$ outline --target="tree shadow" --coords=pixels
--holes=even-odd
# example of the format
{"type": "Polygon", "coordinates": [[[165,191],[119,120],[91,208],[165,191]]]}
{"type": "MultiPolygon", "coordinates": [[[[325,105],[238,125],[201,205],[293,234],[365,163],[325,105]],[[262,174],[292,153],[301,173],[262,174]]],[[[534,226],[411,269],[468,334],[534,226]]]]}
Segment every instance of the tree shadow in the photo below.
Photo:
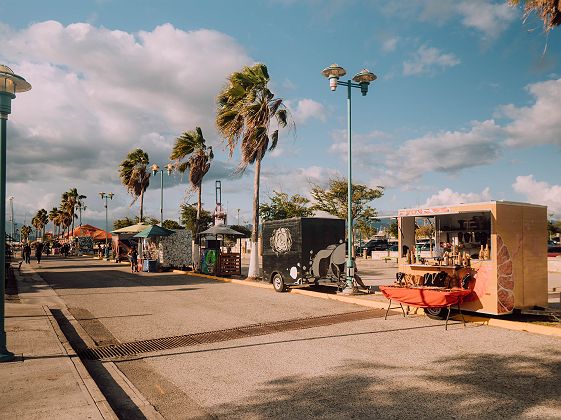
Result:
{"type": "Polygon", "coordinates": [[[318,377],[289,376],[267,382],[251,396],[243,400],[214,407],[214,414],[219,417],[282,418],[439,418],[516,418],[524,416],[561,417],[561,394],[558,387],[561,382],[561,352],[553,351],[546,354],[523,355],[469,354],[460,357],[440,358],[425,365],[408,368],[383,364],[367,363],[349,360],[334,368],[332,374],[318,377]]]}
{"type": "MultiPolygon", "coordinates": [[[[116,267],[99,267],[103,269],[87,269],[88,266],[59,266],[46,269],[42,267],[35,268],[35,272],[55,290],[66,289],[70,289],[74,290],[85,289],[122,288],[136,287],[167,286],[176,286],[176,291],[186,291],[197,290],[197,286],[203,284],[221,284],[214,280],[203,277],[198,277],[168,272],[158,273],[131,273],[127,266],[120,269],[116,267]],[[79,268],[82,270],[75,270],[79,268]]],[[[33,293],[34,289],[32,285],[25,293],[33,293]]],[[[168,292],[173,290],[166,289],[168,292]]]]}

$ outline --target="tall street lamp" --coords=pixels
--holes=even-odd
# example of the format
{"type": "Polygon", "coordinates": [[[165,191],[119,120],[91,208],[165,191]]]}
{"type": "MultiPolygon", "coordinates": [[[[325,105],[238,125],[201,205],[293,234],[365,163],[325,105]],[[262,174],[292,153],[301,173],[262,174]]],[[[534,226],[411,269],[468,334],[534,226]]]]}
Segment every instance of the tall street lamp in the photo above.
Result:
{"type": "Polygon", "coordinates": [[[29,91],[32,87],[23,77],[16,75],[8,66],[0,65],[0,174],[0,239],[2,242],[0,244],[0,362],[12,361],[15,355],[7,350],[6,344],[5,321],[5,307],[4,303],[5,293],[6,266],[5,243],[6,185],[6,150],[7,122],[8,116],[11,112],[11,100],[15,98],[17,93],[29,91]]]}
{"type": "MultiPolygon", "coordinates": [[[[164,227],[163,226],[163,169],[159,169],[161,168],[156,164],[152,164],[151,168],[153,176],[155,176],[157,172],[160,172],[161,178],[161,184],[160,205],[160,226],[164,227]]],[[[173,168],[173,164],[169,163],[165,166],[168,176],[172,174],[173,168]]]]}
{"type": "Polygon", "coordinates": [[[11,239],[13,243],[15,240],[15,236],[14,217],[13,204],[14,196],[10,196],[9,198],[10,206],[10,213],[11,233],[11,239]]]}
{"type": "Polygon", "coordinates": [[[82,226],[81,213],[87,209],[87,207],[83,202],[79,201],[76,204],[76,210],[78,210],[79,214],[79,224],[80,228],[82,226]]]}
{"type": "Polygon", "coordinates": [[[106,234],[105,249],[104,255],[106,260],[108,260],[109,256],[108,243],[108,199],[112,199],[114,195],[114,193],[110,193],[100,192],[99,194],[102,200],[106,200],[104,205],[105,209],[105,225],[106,229],[105,230],[106,234]]]}
{"type": "Polygon", "coordinates": [[[352,80],[348,80],[343,82],[338,79],[346,74],[346,70],[336,64],[335,63],[323,70],[322,74],[329,79],[329,83],[331,91],[335,91],[338,85],[347,86],[347,130],[348,152],[348,171],[347,218],[347,234],[348,244],[346,268],[346,288],[341,292],[346,293],[353,293],[355,289],[354,281],[355,269],[355,265],[353,255],[353,238],[352,193],[352,175],[351,152],[351,88],[360,88],[362,96],[366,96],[370,82],[375,80],[377,76],[365,68],[355,75],[352,80]]]}

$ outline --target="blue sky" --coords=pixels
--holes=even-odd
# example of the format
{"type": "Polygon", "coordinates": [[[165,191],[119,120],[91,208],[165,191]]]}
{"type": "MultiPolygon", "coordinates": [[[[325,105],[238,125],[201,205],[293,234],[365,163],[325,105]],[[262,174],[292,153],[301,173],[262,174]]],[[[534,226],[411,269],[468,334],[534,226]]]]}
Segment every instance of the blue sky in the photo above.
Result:
{"type": "MultiPolygon", "coordinates": [[[[545,35],[540,22],[532,16],[524,23],[521,11],[494,0],[430,0],[413,2],[316,0],[212,1],[0,1],[0,30],[3,41],[0,60],[33,84],[33,89],[15,99],[9,125],[8,156],[8,194],[13,195],[17,223],[29,218],[39,209],[58,205],[61,193],[74,186],[89,198],[83,220],[102,226],[105,212],[97,191],[115,192],[109,218],[137,215],[137,208],[118,181],[118,164],[132,148],[142,147],[156,164],[165,164],[174,140],[181,132],[201,126],[209,142],[215,146],[215,160],[203,186],[205,209],[214,209],[214,180],[222,180],[222,204],[229,209],[230,222],[236,222],[238,207],[242,221],[250,218],[253,174],[251,168],[242,176],[235,176],[236,156],[229,160],[214,126],[215,98],[230,73],[255,62],[267,63],[272,80],[271,89],[287,102],[296,125],[295,133],[283,131],[278,149],[263,160],[261,201],[275,190],[308,195],[311,183],[324,185],[330,177],[346,175],[346,95],[343,88],[333,94],[319,71],[334,62],[346,68],[350,78],[365,66],[379,76],[365,98],[353,91],[353,181],[386,187],[384,197],[371,203],[383,214],[395,213],[398,208],[496,199],[548,204],[549,212],[561,218],[561,184],[558,178],[561,140],[561,30],[545,35]]],[[[177,218],[179,203],[196,198],[186,195],[186,179],[165,179],[165,218],[177,218]]],[[[159,216],[159,179],[154,179],[146,198],[147,214],[159,216]]]]}

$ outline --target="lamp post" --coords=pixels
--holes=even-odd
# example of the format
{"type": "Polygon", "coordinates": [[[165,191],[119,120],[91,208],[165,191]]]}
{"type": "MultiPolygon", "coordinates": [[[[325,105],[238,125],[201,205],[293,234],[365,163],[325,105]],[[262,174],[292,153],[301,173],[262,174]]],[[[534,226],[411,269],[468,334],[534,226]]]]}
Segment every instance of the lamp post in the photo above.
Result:
{"type": "Polygon", "coordinates": [[[100,192],[99,194],[102,200],[105,200],[105,225],[106,229],[105,230],[106,234],[105,249],[104,255],[106,260],[108,260],[109,256],[108,243],[108,199],[112,199],[114,195],[114,193],[110,193],[100,192]]]}
{"type": "Polygon", "coordinates": [[[6,150],[7,122],[8,116],[11,112],[11,100],[15,98],[17,93],[31,90],[31,86],[23,77],[16,75],[8,66],[0,65],[0,169],[0,236],[2,243],[0,243],[0,362],[12,361],[15,355],[7,350],[6,344],[5,321],[5,304],[4,306],[6,272],[5,237],[6,189],[6,150]]]}
{"type": "MultiPolygon", "coordinates": [[[[161,168],[156,164],[152,164],[151,168],[153,176],[155,176],[157,172],[160,172],[161,177],[160,206],[160,226],[164,227],[163,226],[163,169],[159,169],[161,168]]],[[[169,163],[165,166],[168,176],[172,174],[173,168],[173,164],[169,163]]]]}
{"type": "Polygon", "coordinates": [[[10,196],[9,198],[10,206],[10,213],[11,233],[11,239],[13,243],[15,240],[15,236],[14,219],[13,204],[14,196],[10,196]]]}
{"type": "Polygon", "coordinates": [[[85,211],[87,208],[87,206],[80,201],[77,203],[76,204],[76,209],[78,210],[79,214],[79,224],[80,228],[82,226],[81,215],[82,211],[85,211]]]}
{"type": "Polygon", "coordinates": [[[347,236],[348,244],[346,268],[346,287],[342,293],[352,293],[355,289],[354,283],[355,265],[353,255],[353,235],[352,196],[352,185],[351,134],[351,88],[360,88],[362,96],[366,96],[369,84],[378,77],[366,69],[362,70],[353,77],[352,81],[348,79],[345,83],[338,79],[346,74],[346,70],[335,63],[323,70],[322,74],[329,79],[329,83],[331,91],[335,91],[338,85],[347,86],[347,131],[348,153],[348,166],[347,170],[348,174],[347,215],[347,236]]]}

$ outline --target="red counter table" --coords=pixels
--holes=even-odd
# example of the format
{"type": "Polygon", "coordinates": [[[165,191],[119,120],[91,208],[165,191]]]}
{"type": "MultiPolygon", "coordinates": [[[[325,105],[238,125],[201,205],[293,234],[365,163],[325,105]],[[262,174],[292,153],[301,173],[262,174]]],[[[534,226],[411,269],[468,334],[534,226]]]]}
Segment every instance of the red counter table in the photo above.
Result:
{"type": "MultiPolygon", "coordinates": [[[[416,307],[427,308],[442,308],[446,307],[450,310],[451,306],[456,306],[463,318],[461,311],[461,304],[466,296],[472,293],[472,290],[457,288],[450,289],[422,287],[409,287],[387,286],[380,286],[379,288],[385,296],[390,302],[386,314],[386,318],[391,305],[392,300],[399,302],[400,306],[404,304],[416,307]]],[[[445,328],[447,329],[447,325],[450,311],[448,311],[445,328]]]]}

